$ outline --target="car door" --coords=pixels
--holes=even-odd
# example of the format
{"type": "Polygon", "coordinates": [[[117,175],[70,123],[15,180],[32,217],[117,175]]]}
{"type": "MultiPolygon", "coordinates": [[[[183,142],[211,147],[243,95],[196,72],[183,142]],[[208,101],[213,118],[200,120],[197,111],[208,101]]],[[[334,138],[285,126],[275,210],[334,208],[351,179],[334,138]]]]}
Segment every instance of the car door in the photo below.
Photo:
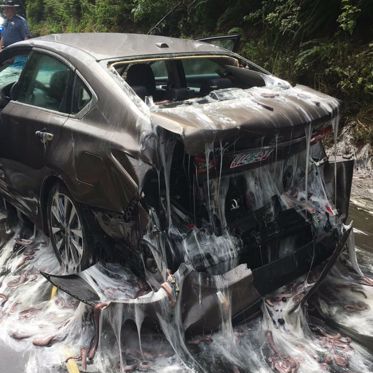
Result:
{"type": "Polygon", "coordinates": [[[238,34],[231,34],[233,35],[216,36],[198,39],[200,41],[201,41],[216,45],[223,48],[227,49],[235,53],[238,49],[240,40],[240,35],[238,34]]]}
{"type": "MultiPolygon", "coordinates": [[[[12,50],[5,50],[0,55],[0,134],[1,132],[1,112],[10,100],[10,91],[12,87],[18,80],[27,61],[31,49],[14,49],[12,50]]],[[[5,171],[2,162],[0,162],[0,192],[6,195],[7,189],[7,184],[5,178],[5,171]]],[[[5,151],[5,146],[6,144],[4,136],[0,136],[0,159],[2,159],[5,151]]]]}
{"type": "Polygon", "coordinates": [[[33,51],[30,56],[18,82],[12,90],[11,100],[3,109],[1,113],[0,134],[3,147],[1,152],[8,196],[14,204],[33,220],[37,220],[41,185],[43,181],[53,170],[53,165],[47,167],[47,161],[51,154],[62,150],[60,145],[61,130],[69,115],[69,101],[73,69],[68,63],[55,54],[43,51],[33,51]]]}

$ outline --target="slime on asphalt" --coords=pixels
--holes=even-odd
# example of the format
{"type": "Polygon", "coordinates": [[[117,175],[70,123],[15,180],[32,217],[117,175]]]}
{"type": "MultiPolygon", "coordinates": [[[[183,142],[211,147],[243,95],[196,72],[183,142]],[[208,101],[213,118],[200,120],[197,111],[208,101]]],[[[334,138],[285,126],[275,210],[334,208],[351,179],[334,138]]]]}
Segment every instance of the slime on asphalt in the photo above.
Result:
{"type": "MultiPolygon", "coordinates": [[[[282,372],[293,371],[316,372],[325,371],[340,372],[348,366],[349,371],[370,372],[372,368],[371,355],[360,345],[354,342],[358,336],[368,348],[372,325],[371,310],[373,295],[373,287],[362,280],[353,269],[345,251],[318,293],[309,300],[309,308],[316,308],[318,312],[296,307],[316,282],[324,266],[317,267],[311,272],[266,297],[262,307],[263,317],[233,326],[230,320],[227,304],[220,309],[225,316],[218,332],[186,339],[184,343],[184,336],[178,329],[181,325],[169,314],[181,312],[166,299],[157,317],[167,339],[161,337],[161,331],[154,333],[154,325],[143,319],[140,306],[135,314],[128,312],[125,302],[112,304],[102,311],[99,330],[100,342],[93,360],[87,359],[88,366],[80,365],[81,371],[96,372],[119,371],[142,371],[147,370],[160,372],[211,371],[224,372],[269,371],[282,372]],[[325,324],[325,319],[331,317],[352,332],[355,328],[354,340],[325,324]],[[123,322],[124,317],[134,318],[132,322],[123,322]]],[[[16,241],[11,232],[2,230],[2,249],[0,259],[2,267],[0,292],[9,296],[2,298],[1,338],[15,350],[27,352],[26,372],[58,372],[64,365],[67,358],[78,358],[84,349],[90,349],[95,338],[94,316],[90,309],[62,292],[50,301],[50,287],[39,271],[56,271],[59,266],[45,237],[38,235],[33,242],[16,241]]],[[[130,270],[117,264],[101,264],[87,270],[84,277],[88,282],[101,284],[107,298],[132,297],[142,286],[136,283],[130,270]]],[[[372,275],[372,262],[368,256],[363,261],[365,274],[372,275]]]]}
{"type": "MultiPolygon", "coordinates": [[[[33,319],[45,315],[44,324],[33,323],[31,330],[7,330],[11,339],[30,343],[36,346],[72,346],[84,369],[93,361],[123,370],[147,369],[144,359],[141,331],[157,324],[165,337],[181,364],[200,370],[207,370],[186,345],[185,340],[200,332],[209,333],[220,328],[224,334],[233,337],[232,319],[243,319],[257,311],[263,297],[282,286],[290,287],[281,298],[291,306],[282,317],[274,318],[279,306],[270,298],[266,304],[268,318],[274,321],[266,334],[270,350],[268,359],[258,363],[276,371],[302,369],[301,361],[282,355],[274,343],[276,329],[289,324],[285,319],[302,313],[301,307],[314,293],[311,289],[325,277],[349,239],[351,227],[345,226],[351,185],[353,161],[326,156],[321,141],[328,132],[338,133],[338,101],[305,87],[291,86],[237,55],[204,43],[152,36],[104,34],[88,35],[51,35],[23,43],[5,53],[12,62],[4,70],[13,74],[14,62],[25,56],[27,61],[18,82],[7,84],[3,95],[1,160],[3,172],[1,187],[7,200],[8,222],[16,232],[2,250],[6,279],[3,284],[8,290],[31,286],[36,291],[27,303],[14,300],[4,291],[2,297],[7,319],[33,319]],[[45,163],[33,165],[24,158],[34,145],[25,148],[23,156],[12,153],[10,133],[22,129],[22,121],[31,116],[38,151],[45,163]],[[63,269],[80,273],[72,275],[55,274],[58,267],[44,251],[48,241],[35,231],[27,233],[26,225],[11,224],[15,214],[9,202],[49,234],[52,246],[63,269]],[[110,361],[110,352],[105,358],[101,344],[105,322],[110,325],[119,349],[117,362],[110,361]],[[138,335],[140,355],[122,352],[123,331],[130,321],[138,335]],[[40,288],[43,283],[38,270],[53,284],[71,296],[46,303],[46,295],[40,288]],[[84,270],[99,253],[102,258],[113,258],[121,264],[99,263],[84,270]],[[31,304],[42,305],[19,310],[19,304],[31,304]],[[132,367],[126,356],[132,356],[135,362],[132,367]],[[76,65],[80,73],[71,70],[70,64],[76,65]],[[106,39],[106,44],[97,43],[97,38],[106,39]],[[60,58],[51,57],[52,49],[60,58]]],[[[371,281],[358,267],[353,245],[350,241],[348,261],[356,273],[357,286],[371,286],[371,281]]],[[[232,369],[250,370],[255,363],[232,353],[226,359],[232,369]]],[[[344,361],[338,353],[328,359],[331,365],[365,364],[363,357],[358,362],[344,361]]],[[[351,312],[364,312],[367,308],[361,300],[346,305],[351,312]]],[[[60,350],[53,359],[55,365],[63,354],[60,350]]]]}

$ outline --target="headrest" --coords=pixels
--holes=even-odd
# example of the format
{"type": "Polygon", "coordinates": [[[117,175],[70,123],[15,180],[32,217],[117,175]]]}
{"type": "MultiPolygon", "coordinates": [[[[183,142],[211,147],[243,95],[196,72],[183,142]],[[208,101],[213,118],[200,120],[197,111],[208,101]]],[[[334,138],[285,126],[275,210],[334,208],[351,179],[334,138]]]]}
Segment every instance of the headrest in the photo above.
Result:
{"type": "Polygon", "coordinates": [[[50,80],[49,95],[55,99],[59,102],[61,101],[64,95],[68,81],[68,77],[69,77],[67,69],[62,71],[58,71],[56,72],[52,75],[50,80]]]}
{"type": "Polygon", "coordinates": [[[127,76],[126,80],[128,84],[132,87],[139,86],[144,86],[148,91],[149,95],[153,95],[156,87],[155,80],[153,72],[151,68],[148,64],[136,64],[131,66],[130,66],[127,72],[127,76]]]}
{"type": "Polygon", "coordinates": [[[143,100],[145,100],[145,97],[150,95],[149,94],[148,89],[144,86],[133,86],[131,87],[139,97],[143,100]]]}
{"type": "Polygon", "coordinates": [[[189,90],[186,88],[174,88],[170,90],[170,98],[175,101],[179,101],[184,100],[189,98],[189,90]]]}

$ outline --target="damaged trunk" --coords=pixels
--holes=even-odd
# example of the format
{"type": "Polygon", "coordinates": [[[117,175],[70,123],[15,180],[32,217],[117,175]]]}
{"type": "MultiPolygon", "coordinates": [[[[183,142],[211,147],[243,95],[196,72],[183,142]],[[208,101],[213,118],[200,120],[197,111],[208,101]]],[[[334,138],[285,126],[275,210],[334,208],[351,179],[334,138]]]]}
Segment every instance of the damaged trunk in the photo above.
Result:
{"type": "Polygon", "coordinates": [[[342,237],[342,225],[347,213],[352,167],[352,161],[340,162],[328,160],[321,141],[332,130],[337,130],[338,104],[336,100],[299,87],[295,89],[247,90],[238,99],[237,90],[220,90],[218,94],[206,96],[205,102],[186,103],[172,108],[153,107],[153,119],[156,136],[147,137],[156,152],[154,169],[146,173],[141,192],[141,208],[148,216],[147,229],[130,251],[132,255],[142,257],[132,268],[152,290],[145,295],[126,300],[99,295],[88,283],[84,274],[75,276],[66,282],[66,278],[46,275],[51,282],[82,301],[92,305],[102,302],[124,303],[127,317],[134,316],[137,308],[150,317],[156,318],[164,302],[168,302],[178,310],[179,326],[184,334],[215,330],[226,318],[240,317],[255,310],[262,297],[283,285],[308,272],[315,266],[331,257],[342,237]],[[335,173],[336,169],[344,170],[342,175],[335,173]],[[214,129],[208,128],[210,122],[214,124],[214,129]]]}

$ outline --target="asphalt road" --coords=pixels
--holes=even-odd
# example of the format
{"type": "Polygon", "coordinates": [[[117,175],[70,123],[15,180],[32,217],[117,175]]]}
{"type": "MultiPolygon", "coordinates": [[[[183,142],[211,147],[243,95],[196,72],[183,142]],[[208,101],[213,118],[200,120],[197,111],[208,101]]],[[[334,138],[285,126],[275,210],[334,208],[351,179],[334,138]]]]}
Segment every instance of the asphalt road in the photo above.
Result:
{"type": "Polygon", "coordinates": [[[21,373],[25,372],[25,365],[27,361],[26,356],[19,352],[13,350],[7,346],[0,340],[0,373],[21,373]]]}

